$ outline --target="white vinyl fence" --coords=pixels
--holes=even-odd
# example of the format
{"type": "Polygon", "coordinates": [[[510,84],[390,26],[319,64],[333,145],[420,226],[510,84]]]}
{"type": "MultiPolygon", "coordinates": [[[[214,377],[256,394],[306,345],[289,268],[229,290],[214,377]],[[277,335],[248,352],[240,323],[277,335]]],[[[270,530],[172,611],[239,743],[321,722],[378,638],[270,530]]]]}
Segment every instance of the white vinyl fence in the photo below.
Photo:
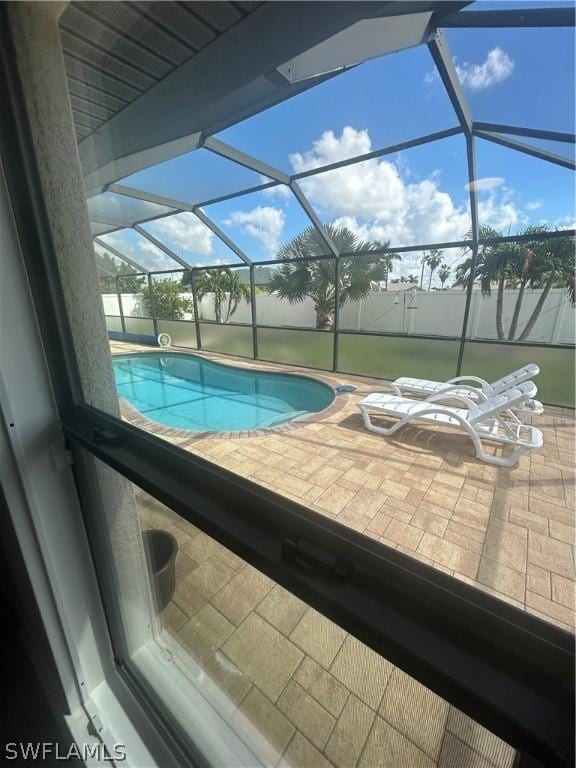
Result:
{"type": "MultiPolygon", "coordinates": [[[[340,329],[391,332],[440,336],[457,336],[461,334],[466,296],[462,289],[449,289],[444,291],[394,290],[373,293],[362,301],[346,304],[340,311],[340,329]]],[[[527,341],[560,344],[574,344],[576,311],[570,306],[563,289],[552,289],[527,341]]],[[[307,298],[296,305],[276,296],[257,293],[256,298],[257,325],[284,326],[314,328],[316,324],[313,300],[307,298]]],[[[483,297],[479,290],[474,290],[470,309],[469,324],[469,338],[497,339],[496,324],[496,291],[489,297],[483,297]]],[[[541,290],[527,290],[524,295],[516,339],[525,326],[541,294],[541,290]]],[[[126,317],[144,316],[139,294],[122,294],[123,311],[126,317]]],[[[506,290],[504,298],[503,325],[507,334],[518,293],[518,290],[506,290]]],[[[199,304],[200,320],[214,320],[213,298],[209,293],[199,304]]],[[[230,320],[239,323],[251,323],[250,303],[242,302],[230,320]]],[[[104,312],[108,315],[120,315],[116,294],[103,294],[104,312]]],[[[193,316],[188,314],[185,319],[191,320],[193,316]]],[[[191,299],[191,294],[186,292],[185,296],[191,299]]]]}

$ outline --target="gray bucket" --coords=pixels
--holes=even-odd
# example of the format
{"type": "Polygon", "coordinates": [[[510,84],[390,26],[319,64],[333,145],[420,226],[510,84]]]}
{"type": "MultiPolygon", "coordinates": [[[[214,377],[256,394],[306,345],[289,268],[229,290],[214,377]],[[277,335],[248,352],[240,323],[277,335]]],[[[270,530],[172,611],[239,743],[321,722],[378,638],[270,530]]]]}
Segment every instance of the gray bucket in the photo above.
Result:
{"type": "Polygon", "coordinates": [[[151,580],[159,613],[165,609],[174,594],[175,588],[175,561],[178,549],[177,541],[173,535],[163,530],[156,529],[142,531],[142,536],[151,580]]]}

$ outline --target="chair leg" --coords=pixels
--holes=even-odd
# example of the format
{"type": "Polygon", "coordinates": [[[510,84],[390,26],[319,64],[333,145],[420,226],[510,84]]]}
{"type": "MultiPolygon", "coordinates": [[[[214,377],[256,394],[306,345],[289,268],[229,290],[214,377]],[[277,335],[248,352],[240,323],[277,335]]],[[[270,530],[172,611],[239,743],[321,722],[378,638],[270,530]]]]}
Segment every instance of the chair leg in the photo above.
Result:
{"type": "MultiPolygon", "coordinates": [[[[479,460],[492,465],[504,467],[510,467],[515,465],[521,456],[530,449],[525,446],[518,446],[507,458],[492,456],[486,453],[480,437],[476,431],[463,419],[457,417],[463,430],[472,440],[476,450],[476,455],[479,460]]],[[[368,410],[365,406],[359,406],[366,429],[372,432],[388,436],[392,434],[412,420],[413,416],[406,416],[388,428],[378,427],[372,423],[368,410]]]]}
{"type": "Polygon", "coordinates": [[[370,416],[368,410],[364,406],[359,406],[363,418],[364,424],[367,430],[380,434],[388,436],[397,427],[394,424],[393,427],[389,428],[378,427],[371,422],[370,416]]]}
{"type": "Polygon", "coordinates": [[[484,462],[497,466],[504,467],[512,467],[517,463],[520,457],[530,449],[524,446],[517,447],[507,458],[493,456],[486,454],[481,443],[479,447],[477,445],[477,457],[484,462]]]}

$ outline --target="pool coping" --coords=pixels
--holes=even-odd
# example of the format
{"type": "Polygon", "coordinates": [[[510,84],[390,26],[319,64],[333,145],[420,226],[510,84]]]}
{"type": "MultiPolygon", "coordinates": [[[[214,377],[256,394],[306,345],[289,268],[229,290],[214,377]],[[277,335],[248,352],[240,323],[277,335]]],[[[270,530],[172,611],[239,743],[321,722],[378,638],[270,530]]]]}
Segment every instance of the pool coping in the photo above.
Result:
{"type": "MultiPolygon", "coordinates": [[[[316,376],[269,366],[263,361],[246,359],[248,363],[253,362],[258,364],[253,367],[229,362],[223,363],[210,357],[211,353],[206,353],[202,350],[187,351],[170,348],[169,354],[202,357],[225,367],[236,368],[244,371],[261,369],[265,372],[306,379],[324,384],[334,393],[334,400],[327,408],[295,419],[289,422],[272,427],[266,427],[248,430],[213,431],[207,430],[199,431],[169,427],[153,420],[144,415],[125,398],[119,396],[120,411],[123,418],[131,424],[148,432],[165,438],[214,439],[226,439],[234,437],[259,437],[284,433],[292,431],[300,426],[323,421],[343,409],[348,400],[349,393],[338,392],[332,380],[320,375],[316,376]]],[[[141,351],[141,350],[112,353],[112,358],[138,355],[159,354],[158,350],[141,351]]]]}

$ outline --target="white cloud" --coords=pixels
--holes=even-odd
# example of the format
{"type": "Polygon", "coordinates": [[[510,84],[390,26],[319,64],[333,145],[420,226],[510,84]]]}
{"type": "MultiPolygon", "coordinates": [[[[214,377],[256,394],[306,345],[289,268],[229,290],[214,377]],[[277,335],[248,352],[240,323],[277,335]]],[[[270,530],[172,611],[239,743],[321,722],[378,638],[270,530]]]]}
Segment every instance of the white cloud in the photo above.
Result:
{"type": "Polygon", "coordinates": [[[280,209],[269,206],[259,206],[250,211],[233,211],[224,223],[230,226],[239,226],[242,231],[260,241],[268,253],[273,257],[279,248],[281,236],[285,222],[285,213],[280,209]]]}
{"type": "Polygon", "coordinates": [[[158,213],[159,206],[152,202],[141,200],[135,200],[125,196],[109,192],[106,192],[88,199],[87,205],[90,216],[97,220],[127,226],[134,220],[153,216],[158,213]]]}
{"type": "Polygon", "coordinates": [[[481,179],[477,179],[473,184],[467,184],[465,189],[469,191],[472,187],[476,192],[492,190],[502,186],[505,183],[505,179],[501,177],[486,177],[481,179]]]}
{"type": "Polygon", "coordinates": [[[124,230],[102,236],[102,241],[106,244],[108,244],[122,254],[132,259],[147,269],[166,269],[173,268],[175,265],[172,259],[143,237],[139,237],[132,242],[128,239],[126,230],[124,230]]]}
{"type": "MultiPolygon", "coordinates": [[[[280,183],[275,186],[267,188],[261,191],[261,194],[265,197],[272,198],[276,198],[282,200],[288,200],[291,196],[291,192],[288,186],[280,183]]],[[[261,175],[260,178],[263,183],[270,180],[265,177],[261,175]]]]}
{"type": "Polygon", "coordinates": [[[350,126],[345,126],[340,137],[336,136],[332,130],[325,131],[319,139],[313,143],[312,149],[304,152],[291,154],[289,158],[295,172],[298,173],[318,167],[367,153],[371,151],[371,140],[367,130],[358,130],[350,126]]]}
{"type": "MultiPolygon", "coordinates": [[[[459,65],[455,56],[453,60],[461,85],[473,91],[480,91],[505,80],[512,74],[515,64],[508,54],[499,47],[495,47],[488,52],[484,61],[480,64],[465,62],[459,65]]],[[[434,69],[424,73],[424,84],[433,85],[441,82],[438,70],[434,69]]]]}
{"type": "Polygon", "coordinates": [[[561,230],[565,230],[576,229],[576,220],[573,215],[569,214],[558,219],[554,223],[554,228],[561,230]]]}
{"type": "MultiPolygon", "coordinates": [[[[469,214],[465,208],[455,205],[450,195],[440,190],[437,174],[427,179],[407,182],[397,165],[384,159],[373,159],[302,180],[300,183],[306,195],[323,219],[347,226],[366,239],[389,240],[396,245],[459,240],[469,227],[469,214]]],[[[334,162],[349,156],[369,152],[372,146],[368,132],[347,126],[339,137],[328,130],[314,143],[311,150],[292,155],[290,159],[296,172],[334,162]]]]}
{"type": "Polygon", "coordinates": [[[213,233],[193,214],[189,212],[178,214],[151,222],[147,225],[151,233],[163,241],[166,239],[170,241],[167,245],[172,245],[175,249],[204,256],[209,255],[213,252],[213,233]]]}
{"type": "Polygon", "coordinates": [[[511,196],[511,191],[505,188],[497,194],[493,189],[485,196],[478,200],[478,216],[481,224],[485,224],[505,234],[507,234],[513,230],[528,223],[527,217],[521,212],[517,208],[511,196]]]}
{"type": "Polygon", "coordinates": [[[461,65],[455,63],[457,73],[462,85],[473,91],[481,91],[505,80],[511,75],[514,69],[514,62],[505,51],[497,46],[489,51],[485,59],[481,64],[477,64],[465,62],[461,65]]]}
{"type": "Polygon", "coordinates": [[[528,202],[525,207],[527,211],[534,211],[539,209],[543,207],[543,201],[541,200],[536,200],[534,201],[528,202]]]}

